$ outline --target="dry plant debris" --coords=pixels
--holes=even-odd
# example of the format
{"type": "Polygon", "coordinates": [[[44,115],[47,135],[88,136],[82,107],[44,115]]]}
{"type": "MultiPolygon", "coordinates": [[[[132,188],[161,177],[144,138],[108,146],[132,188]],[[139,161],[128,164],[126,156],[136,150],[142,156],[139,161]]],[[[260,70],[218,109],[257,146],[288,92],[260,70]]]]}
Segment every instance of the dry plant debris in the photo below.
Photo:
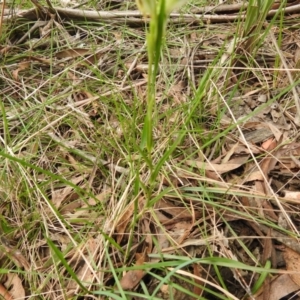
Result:
{"type": "MultiPolygon", "coordinates": [[[[131,2],[99,2],[100,11],[38,6],[34,9],[12,11],[9,7],[3,10],[0,77],[1,94],[0,157],[1,170],[0,205],[1,261],[0,293],[4,299],[33,299],[38,295],[43,299],[107,299],[114,296],[142,299],[146,292],[157,299],[229,299],[280,299],[299,292],[300,160],[299,124],[295,93],[299,93],[299,59],[300,47],[298,21],[299,1],[288,1],[284,18],[274,22],[254,56],[243,49],[244,41],[240,41],[232,51],[225,50],[235,36],[237,25],[229,22],[237,19],[243,6],[239,3],[208,6],[204,8],[189,7],[188,13],[172,15],[158,78],[157,107],[159,123],[155,131],[155,162],[159,161],[177,139],[180,132],[187,131],[184,139],[164,163],[157,177],[150,207],[142,186],[150,178],[147,166],[138,148],[145,107],[147,75],[147,52],[145,45],[144,21],[131,2]],[[264,267],[267,261],[271,262],[272,271],[258,291],[250,292],[261,275],[254,268],[264,267]],[[229,259],[251,267],[248,271],[227,264],[222,259],[229,259]],[[199,91],[200,82],[209,69],[211,73],[204,91],[199,91]],[[206,257],[221,259],[210,264],[199,262],[206,257]],[[235,65],[226,64],[234,53],[235,65]],[[218,54],[224,64],[214,63],[218,54]],[[198,96],[198,105],[192,106],[198,96]],[[191,107],[194,109],[187,122],[191,107]]],[[[275,2],[268,16],[273,16],[279,8],[279,2],[275,2]]]]}

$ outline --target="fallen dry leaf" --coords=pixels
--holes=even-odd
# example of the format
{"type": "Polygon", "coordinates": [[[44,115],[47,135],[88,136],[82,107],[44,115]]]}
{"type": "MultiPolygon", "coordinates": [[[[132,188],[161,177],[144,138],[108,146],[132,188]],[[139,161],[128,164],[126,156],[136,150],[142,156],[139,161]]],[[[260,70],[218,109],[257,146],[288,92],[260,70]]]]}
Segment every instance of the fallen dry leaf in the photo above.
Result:
{"type": "Polygon", "coordinates": [[[230,160],[226,163],[222,164],[209,163],[195,160],[187,160],[186,162],[189,166],[196,167],[208,171],[215,171],[219,173],[220,174],[228,172],[238,168],[244,164],[248,161],[249,156],[245,156],[240,156],[230,160]]]}
{"type": "Polygon", "coordinates": [[[88,203],[91,207],[92,206],[96,205],[100,203],[104,203],[108,198],[111,194],[112,192],[111,188],[108,188],[106,189],[99,194],[98,194],[93,198],[89,198],[88,203]],[[97,198],[97,202],[96,200],[97,198]]]}
{"type": "MultiPolygon", "coordinates": [[[[269,292],[270,291],[268,299],[271,300],[280,300],[284,297],[285,297],[298,290],[299,290],[299,286],[293,282],[288,274],[282,274],[284,275],[280,275],[273,280],[270,284],[269,292]]],[[[248,300],[252,299],[259,300],[264,300],[263,286],[252,298],[248,298],[248,300]]]]}
{"type": "Polygon", "coordinates": [[[273,149],[275,148],[274,145],[276,146],[276,142],[275,142],[274,138],[271,138],[262,143],[261,148],[265,150],[273,149]]]}
{"type": "Polygon", "coordinates": [[[174,84],[169,88],[168,92],[168,96],[174,97],[173,98],[175,103],[180,103],[186,102],[186,96],[183,92],[185,88],[185,82],[183,81],[178,81],[178,82],[174,84]]]}
{"type": "MultiPolygon", "coordinates": [[[[74,188],[71,186],[66,186],[65,188],[52,191],[51,200],[55,207],[58,208],[60,207],[62,202],[69,196],[75,193],[73,193],[74,188]]],[[[86,174],[74,178],[69,181],[76,185],[82,181],[87,177],[88,177],[88,174],[86,174]]]]}
{"type": "Polygon", "coordinates": [[[68,49],[60,51],[55,54],[55,57],[59,59],[70,59],[80,57],[84,57],[86,63],[94,64],[98,62],[99,58],[103,55],[103,49],[101,49],[98,51],[96,51],[96,52],[90,49],[79,48],[75,48],[73,49],[68,49]]]}
{"type": "MultiPolygon", "coordinates": [[[[87,254],[88,259],[92,262],[90,266],[86,263],[85,263],[81,266],[79,268],[76,272],[76,274],[81,283],[86,286],[90,286],[93,282],[95,276],[94,273],[91,268],[92,268],[93,262],[95,259],[96,252],[98,245],[97,239],[91,238],[86,242],[85,247],[86,252],[87,250],[88,256],[87,254]]],[[[68,287],[71,291],[75,291],[78,286],[78,285],[75,281],[71,280],[68,286],[68,287]]]]}
{"type": "Polygon", "coordinates": [[[299,272],[298,274],[294,273],[289,274],[290,278],[294,281],[293,282],[297,284],[299,289],[300,289],[300,254],[297,252],[288,247],[286,247],[283,253],[283,257],[284,257],[286,263],[286,267],[288,271],[299,272]]]}
{"type": "MultiPolygon", "coordinates": [[[[195,276],[195,278],[200,278],[202,277],[202,275],[201,273],[199,264],[193,264],[193,272],[195,276]]],[[[194,294],[199,296],[200,297],[202,296],[203,290],[202,288],[198,286],[194,286],[193,294],[194,292],[194,294]]],[[[202,283],[200,280],[196,279],[195,279],[195,283],[199,285],[203,284],[202,283]]],[[[195,298],[195,300],[197,299],[199,298],[195,298]]]]}
{"type": "Polygon", "coordinates": [[[22,282],[18,275],[16,274],[9,274],[11,273],[7,274],[7,279],[4,285],[5,285],[6,288],[9,289],[9,293],[10,293],[13,299],[25,299],[25,291],[23,287],[22,282]]]}
{"type": "Polygon", "coordinates": [[[117,243],[119,244],[122,240],[127,227],[132,218],[131,218],[133,214],[134,210],[134,206],[135,206],[134,202],[133,202],[127,206],[124,211],[122,215],[119,216],[116,227],[116,233],[118,234],[117,239],[117,243]]]}
{"type": "Polygon", "coordinates": [[[89,49],[79,48],[76,48],[72,49],[68,49],[60,51],[55,54],[55,57],[60,59],[65,58],[74,58],[84,56],[90,54],[92,54],[92,51],[89,49]]]}
{"type": "Polygon", "coordinates": [[[157,219],[161,224],[165,224],[170,222],[170,218],[169,217],[165,215],[161,212],[157,210],[156,212],[155,210],[155,214],[157,219]]]}
{"type": "Polygon", "coordinates": [[[300,192],[298,191],[292,191],[284,190],[283,193],[284,193],[284,197],[283,198],[287,200],[293,200],[299,202],[300,202],[300,192]]]}
{"type": "Polygon", "coordinates": [[[146,249],[145,250],[147,255],[151,253],[153,248],[153,241],[150,228],[150,224],[149,220],[145,219],[144,219],[142,223],[142,231],[145,236],[146,249]]]}
{"type": "Polygon", "coordinates": [[[19,268],[23,268],[27,271],[29,271],[30,267],[30,265],[29,263],[19,250],[18,250],[14,248],[9,245],[9,242],[5,241],[5,240],[2,236],[1,240],[3,243],[5,251],[3,251],[4,253],[5,254],[9,256],[19,268]]]}
{"type": "MultiPolygon", "coordinates": [[[[131,270],[126,273],[122,278],[120,281],[121,287],[125,290],[131,290],[138,285],[138,284],[145,275],[147,273],[143,270],[139,269],[135,270],[131,270]]],[[[138,260],[136,262],[135,266],[138,266],[143,265],[146,260],[146,258],[145,254],[140,254],[140,256],[138,260]]]]}
{"type": "Polygon", "coordinates": [[[1,284],[0,285],[0,294],[1,298],[3,298],[5,300],[13,300],[13,297],[12,296],[5,287],[1,284]]]}
{"type": "Polygon", "coordinates": [[[277,142],[279,142],[283,134],[275,125],[270,122],[267,123],[267,124],[272,132],[277,142]]]}
{"type": "Polygon", "coordinates": [[[170,214],[172,223],[175,223],[183,219],[192,219],[193,217],[200,218],[202,214],[200,213],[202,212],[197,212],[195,216],[193,216],[193,214],[192,209],[188,209],[187,207],[184,207],[173,204],[174,203],[165,199],[160,200],[156,203],[155,208],[160,210],[161,211],[165,211],[169,216],[170,214]]]}
{"type": "MultiPolygon", "coordinates": [[[[222,160],[222,164],[227,163],[228,163],[228,162],[232,156],[236,153],[236,149],[238,149],[239,148],[241,144],[238,142],[234,144],[229,150],[226,154],[224,158],[222,160]]],[[[215,160],[214,162],[216,162],[215,160]]]]}
{"type": "Polygon", "coordinates": [[[265,280],[263,284],[263,300],[269,300],[269,297],[271,289],[271,280],[269,275],[265,280]]]}
{"type": "MultiPolygon", "coordinates": [[[[264,177],[268,180],[269,173],[274,169],[278,161],[277,154],[278,153],[274,153],[273,156],[268,156],[262,159],[260,163],[260,170],[253,164],[248,164],[248,170],[252,170],[249,174],[246,179],[246,182],[257,180],[265,182],[264,177]]],[[[272,141],[266,146],[270,147],[267,150],[269,151],[275,148],[277,144],[277,143],[273,138],[272,141]]]]}
{"type": "MultiPolygon", "coordinates": [[[[273,157],[266,157],[261,163],[261,169],[263,172],[266,178],[268,178],[268,174],[273,170],[278,160],[277,159],[274,155],[273,157]]],[[[273,140],[272,144],[268,145],[271,147],[276,147],[276,141],[274,144],[274,140],[273,140]]],[[[270,150],[272,149],[267,149],[270,150]]]]}
{"type": "MultiPolygon", "coordinates": [[[[126,206],[123,210],[123,212],[119,214],[116,218],[115,222],[116,226],[112,226],[116,228],[116,233],[118,234],[117,239],[117,243],[120,243],[123,237],[127,227],[129,223],[132,219],[132,216],[134,212],[135,206],[136,205],[135,202],[132,202],[126,206]]],[[[141,211],[145,204],[144,202],[145,198],[141,197],[137,200],[134,201],[138,201],[138,207],[139,211],[141,211]]]]}
{"type": "Polygon", "coordinates": [[[12,72],[12,74],[15,80],[18,81],[19,81],[19,72],[25,70],[29,68],[31,64],[29,61],[26,61],[22,62],[18,64],[18,68],[12,72]]]}
{"type": "MultiPolygon", "coordinates": [[[[157,241],[157,242],[154,247],[152,253],[160,253],[165,249],[168,247],[169,247],[170,243],[166,234],[165,231],[162,230],[162,228],[158,227],[157,232],[157,237],[156,235],[157,241]]],[[[150,259],[151,263],[159,262],[158,261],[160,260],[157,258],[152,258],[150,259]]]]}

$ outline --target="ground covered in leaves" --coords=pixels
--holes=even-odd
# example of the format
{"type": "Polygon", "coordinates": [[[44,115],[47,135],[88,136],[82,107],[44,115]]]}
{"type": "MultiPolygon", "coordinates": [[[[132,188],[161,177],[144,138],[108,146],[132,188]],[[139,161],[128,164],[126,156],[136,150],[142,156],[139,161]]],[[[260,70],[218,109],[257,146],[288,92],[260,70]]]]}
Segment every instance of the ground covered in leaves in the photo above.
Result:
{"type": "Polygon", "coordinates": [[[157,82],[153,160],[158,166],[153,189],[145,188],[151,174],[147,158],[139,148],[146,107],[147,79],[148,69],[145,39],[145,21],[137,11],[133,2],[102,1],[95,5],[60,2],[59,9],[32,0],[36,7],[27,9],[23,6],[5,7],[2,26],[0,78],[1,104],[0,141],[0,204],[1,261],[0,294],[6,299],[294,299],[300,289],[299,270],[300,183],[299,98],[300,33],[297,1],[290,3],[291,12],[267,21],[253,53],[246,52],[246,40],[237,38],[242,25],[239,21],[241,4],[227,1],[222,11],[214,2],[206,14],[200,5],[188,4],[181,13],[171,16],[157,82]],[[234,49],[227,46],[235,39],[234,49]]]}

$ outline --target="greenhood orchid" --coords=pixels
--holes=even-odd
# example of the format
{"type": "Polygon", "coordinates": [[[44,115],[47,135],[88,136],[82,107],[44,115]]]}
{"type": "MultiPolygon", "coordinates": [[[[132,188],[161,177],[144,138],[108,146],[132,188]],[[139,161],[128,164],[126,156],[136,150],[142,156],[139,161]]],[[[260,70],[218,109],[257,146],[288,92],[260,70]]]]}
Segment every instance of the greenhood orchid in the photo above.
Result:
{"type": "Polygon", "coordinates": [[[149,162],[151,161],[152,143],[152,134],[153,126],[156,121],[156,114],[153,115],[155,108],[156,80],[162,47],[169,15],[175,9],[177,9],[184,4],[187,0],[136,0],[136,3],[139,9],[145,18],[149,16],[150,20],[149,29],[147,33],[148,63],[149,66],[147,98],[147,112],[145,118],[143,131],[141,141],[141,149],[147,148],[149,162]]]}

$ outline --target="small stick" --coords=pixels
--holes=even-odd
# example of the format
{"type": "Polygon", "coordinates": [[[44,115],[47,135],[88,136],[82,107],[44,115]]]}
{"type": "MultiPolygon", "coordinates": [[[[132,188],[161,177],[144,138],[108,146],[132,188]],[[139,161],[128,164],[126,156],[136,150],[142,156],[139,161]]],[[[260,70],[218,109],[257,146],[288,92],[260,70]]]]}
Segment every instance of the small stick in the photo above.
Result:
{"type": "MultiPolygon", "coordinates": [[[[135,25],[147,23],[150,21],[144,18],[142,14],[138,11],[116,11],[112,12],[106,11],[93,11],[65,8],[58,8],[54,7],[55,11],[64,18],[90,20],[118,24],[135,24],[135,25]]],[[[221,15],[205,14],[189,14],[171,13],[169,23],[177,24],[188,23],[220,23],[233,22],[239,19],[244,19],[246,14],[225,14],[221,15]]],[[[36,18],[35,9],[30,9],[28,10],[19,10],[15,15],[7,14],[7,10],[5,9],[3,21],[6,22],[14,18],[23,18],[32,19],[36,18]]],[[[296,4],[285,8],[283,11],[285,14],[300,13],[300,4],[296,4]]],[[[267,16],[270,17],[274,16],[278,11],[278,9],[271,9],[267,16]]]]}
{"type": "Polygon", "coordinates": [[[0,18],[0,37],[2,34],[2,29],[3,23],[4,13],[6,2],[6,0],[3,0],[2,5],[1,13],[0,18]]]}

